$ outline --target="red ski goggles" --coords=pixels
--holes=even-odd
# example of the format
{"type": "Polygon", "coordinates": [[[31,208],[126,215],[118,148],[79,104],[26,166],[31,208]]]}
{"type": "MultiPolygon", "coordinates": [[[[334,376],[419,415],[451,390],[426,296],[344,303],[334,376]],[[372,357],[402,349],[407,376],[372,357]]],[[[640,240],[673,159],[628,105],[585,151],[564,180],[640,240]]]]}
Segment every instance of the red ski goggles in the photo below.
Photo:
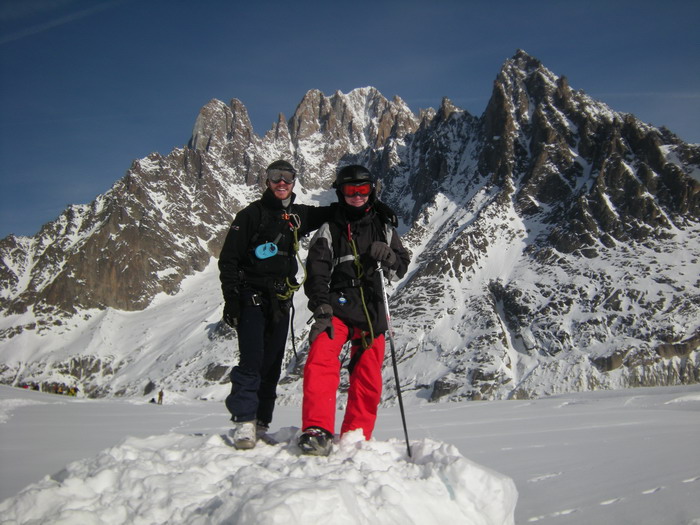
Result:
{"type": "Polygon", "coordinates": [[[272,169],[267,172],[267,179],[271,182],[276,184],[282,181],[286,182],[288,184],[292,184],[295,179],[295,174],[291,172],[286,170],[272,169]]]}
{"type": "Polygon", "coordinates": [[[365,182],[367,183],[351,184],[342,184],[341,189],[342,194],[346,197],[363,196],[369,196],[373,188],[371,183],[365,182]]]}

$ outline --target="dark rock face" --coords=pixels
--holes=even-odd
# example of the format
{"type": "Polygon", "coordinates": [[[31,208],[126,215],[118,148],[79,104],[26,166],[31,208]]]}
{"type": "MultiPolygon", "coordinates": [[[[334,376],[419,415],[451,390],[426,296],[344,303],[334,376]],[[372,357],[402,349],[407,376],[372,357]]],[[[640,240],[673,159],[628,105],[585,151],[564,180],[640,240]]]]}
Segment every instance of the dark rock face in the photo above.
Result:
{"type": "MultiPolygon", "coordinates": [[[[556,77],[534,59],[519,51],[503,68],[494,85],[493,96],[477,127],[469,115],[452,115],[451,136],[461,127],[459,145],[471,145],[455,157],[440,141],[447,131],[433,120],[430,137],[420,143],[430,154],[432,181],[413,186],[416,205],[408,215],[417,219],[409,237],[448,208],[430,209],[440,199],[465,206],[461,218],[456,211],[419,254],[419,269],[395,297],[398,319],[417,317],[428,322],[407,321],[402,324],[414,336],[433,339],[423,346],[440,346],[436,327],[443,316],[462,344],[443,352],[440,363],[470,363],[455,389],[454,369],[434,383],[432,399],[527,397],[566,390],[691,383],[697,375],[697,342],[691,317],[698,314],[698,280],[676,277],[698,269],[698,181],[692,177],[697,147],[684,144],[668,131],[655,129],[628,115],[618,114],[581,93],[572,91],[565,79],[556,77]],[[518,261],[506,274],[484,277],[492,272],[519,242],[518,261]],[[664,254],[683,254],[670,265],[664,254]],[[436,305],[455,304],[453,311],[441,311],[436,305]],[[484,282],[467,285],[469,279],[484,282]],[[455,281],[445,285],[445,276],[455,281]]],[[[422,163],[415,161],[410,173],[418,172],[422,163]]]]}
{"type": "MultiPolygon", "coordinates": [[[[631,115],[618,113],[573,88],[523,51],[519,51],[503,65],[494,83],[492,96],[482,116],[474,117],[443,98],[440,108],[414,115],[399,97],[389,100],[372,87],[328,96],[314,89],[305,95],[288,122],[283,115],[263,138],[255,135],[243,103],[212,100],[200,110],[187,147],[137,160],[113,188],[89,205],[71,207],[32,238],[9,237],[0,241],[1,310],[21,320],[0,330],[0,344],[30,331],[50,333],[74,315],[107,309],[143,311],[158,293],[177,294],[184,278],[202,270],[217,256],[233,215],[262,190],[265,165],[278,158],[290,159],[299,170],[299,184],[307,191],[320,192],[330,187],[338,164],[365,163],[380,178],[383,199],[401,215],[406,246],[414,253],[411,273],[391,297],[400,358],[410,388],[427,391],[429,400],[525,398],[562,391],[697,382],[699,373],[697,322],[700,312],[700,283],[697,278],[700,249],[700,184],[693,174],[700,166],[700,147],[684,143],[668,130],[648,126],[631,115]],[[411,375],[412,363],[424,360],[432,365],[430,373],[411,375]]],[[[62,371],[86,382],[102,364],[83,354],[60,366],[62,371]]],[[[187,380],[225,381],[224,364],[200,358],[187,380]]],[[[210,328],[208,344],[228,343],[232,335],[210,328]]],[[[0,373],[6,379],[18,370],[8,365],[0,373]]]]}

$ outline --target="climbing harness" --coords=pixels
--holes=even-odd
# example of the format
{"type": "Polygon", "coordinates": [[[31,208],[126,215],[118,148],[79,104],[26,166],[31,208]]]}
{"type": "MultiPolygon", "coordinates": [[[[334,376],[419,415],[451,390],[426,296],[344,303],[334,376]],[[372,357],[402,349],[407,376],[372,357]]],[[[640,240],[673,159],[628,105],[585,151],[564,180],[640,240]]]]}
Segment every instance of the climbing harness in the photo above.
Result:
{"type": "MultiPolygon", "coordinates": [[[[296,283],[295,277],[285,276],[284,281],[262,282],[258,285],[268,289],[270,300],[273,305],[273,309],[281,309],[280,302],[289,302],[292,346],[295,357],[297,357],[294,329],[294,322],[295,308],[292,300],[294,293],[300,289],[305,281],[307,276],[306,268],[299,254],[299,238],[298,231],[302,225],[300,215],[293,213],[288,213],[285,209],[281,215],[276,216],[286,223],[283,227],[288,227],[292,234],[293,239],[291,248],[293,253],[302,269],[304,274],[301,283],[296,283]]],[[[254,247],[253,253],[256,258],[261,260],[268,259],[277,255],[292,257],[290,253],[279,249],[278,244],[285,233],[279,232],[273,240],[264,242],[254,247]]],[[[261,211],[260,228],[253,236],[251,244],[255,245],[264,224],[266,215],[261,211]]]]}
{"type": "Polygon", "coordinates": [[[297,260],[303,271],[304,276],[301,283],[295,283],[290,280],[289,275],[285,279],[287,290],[284,294],[277,293],[278,299],[283,300],[291,299],[295,292],[299,290],[305,281],[307,276],[306,268],[299,254],[299,246],[298,231],[301,226],[301,220],[298,214],[289,214],[285,212],[282,217],[288,224],[293,235],[293,240],[292,249],[297,260]]]}
{"type": "Polygon", "coordinates": [[[292,249],[303,271],[303,278],[301,283],[295,284],[290,280],[289,275],[285,279],[287,287],[287,291],[282,294],[278,293],[276,297],[280,300],[290,300],[290,321],[292,348],[295,358],[298,359],[298,355],[296,350],[294,326],[295,308],[292,299],[295,292],[299,290],[305,281],[307,276],[306,268],[299,254],[299,246],[298,231],[301,226],[301,220],[298,214],[289,214],[285,212],[282,218],[287,221],[293,235],[293,240],[292,249]]]}

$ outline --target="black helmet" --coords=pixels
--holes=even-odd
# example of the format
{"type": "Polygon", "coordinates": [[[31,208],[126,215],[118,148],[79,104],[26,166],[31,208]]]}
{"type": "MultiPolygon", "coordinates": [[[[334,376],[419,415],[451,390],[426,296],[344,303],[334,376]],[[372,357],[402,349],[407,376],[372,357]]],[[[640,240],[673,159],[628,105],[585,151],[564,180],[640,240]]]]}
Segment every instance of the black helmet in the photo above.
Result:
{"type": "Polygon", "coordinates": [[[272,170],[276,170],[289,172],[296,175],[296,170],[289,162],[282,160],[277,160],[272,163],[267,167],[266,172],[270,172],[272,170]]]}
{"type": "Polygon", "coordinates": [[[348,165],[339,170],[336,176],[336,179],[331,186],[336,189],[347,183],[354,183],[369,182],[374,186],[374,180],[372,175],[368,169],[360,165],[348,165]]]}

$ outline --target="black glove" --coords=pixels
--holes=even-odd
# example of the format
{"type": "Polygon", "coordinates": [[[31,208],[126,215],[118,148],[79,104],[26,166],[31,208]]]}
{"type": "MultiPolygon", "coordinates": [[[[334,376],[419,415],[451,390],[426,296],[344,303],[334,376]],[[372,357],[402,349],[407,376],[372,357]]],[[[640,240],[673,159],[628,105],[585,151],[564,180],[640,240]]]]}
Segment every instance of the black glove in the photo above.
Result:
{"type": "Polygon", "coordinates": [[[376,260],[387,264],[385,265],[392,266],[396,261],[396,256],[394,252],[386,243],[379,241],[375,241],[371,244],[369,252],[371,257],[376,260]]]}
{"type": "Polygon", "coordinates": [[[332,317],[333,311],[331,306],[327,304],[322,304],[315,309],[313,314],[314,322],[310,330],[309,337],[309,342],[312,343],[322,332],[327,331],[330,339],[333,339],[334,335],[334,331],[332,323],[332,317]]]}
{"type": "Polygon", "coordinates": [[[237,326],[240,315],[240,301],[238,296],[234,296],[226,299],[224,307],[223,315],[223,319],[226,324],[233,328],[237,326]]]}

